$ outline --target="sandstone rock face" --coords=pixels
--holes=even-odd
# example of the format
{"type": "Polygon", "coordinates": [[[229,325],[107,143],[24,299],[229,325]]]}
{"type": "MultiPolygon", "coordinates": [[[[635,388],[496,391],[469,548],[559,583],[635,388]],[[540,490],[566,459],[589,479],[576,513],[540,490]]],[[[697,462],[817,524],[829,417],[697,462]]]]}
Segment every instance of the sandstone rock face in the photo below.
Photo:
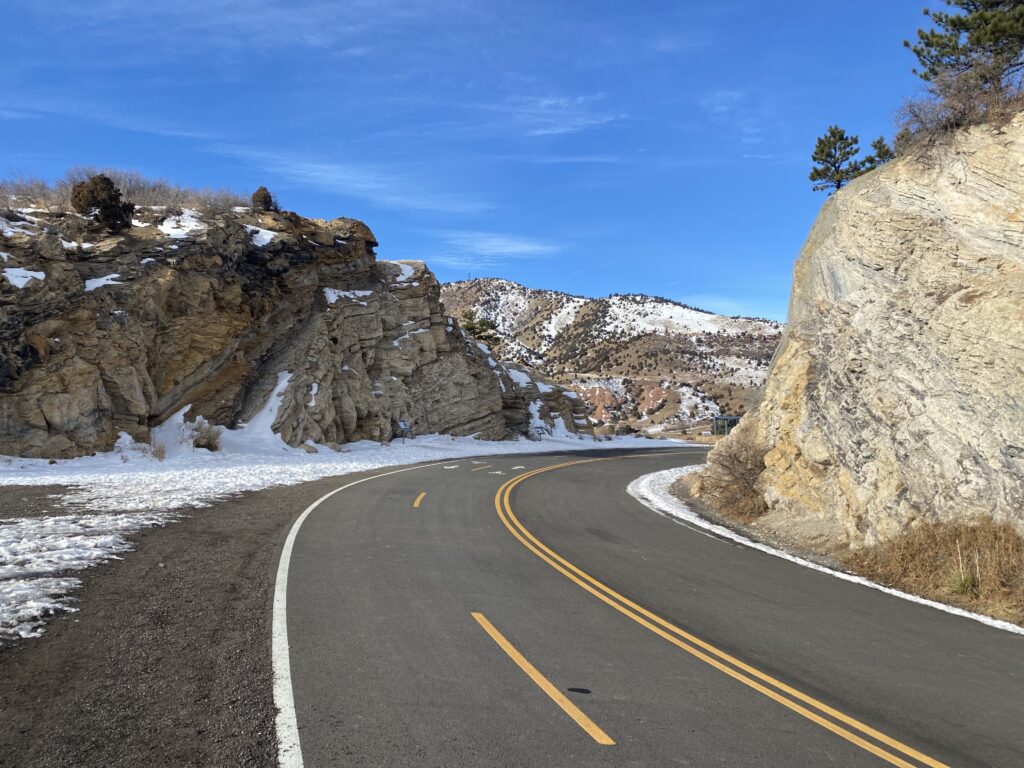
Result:
{"type": "MultiPolygon", "coordinates": [[[[374,236],[363,223],[349,219],[311,220],[287,213],[253,213],[247,209],[206,217],[187,210],[176,216],[160,209],[139,209],[134,227],[115,236],[100,232],[80,216],[22,210],[0,220],[0,454],[36,457],[68,457],[110,449],[122,431],[143,442],[151,429],[185,408],[185,419],[234,427],[259,413],[278,384],[284,386],[273,427],[288,444],[338,445],[359,439],[388,440],[399,432],[403,421],[413,434],[446,433],[496,439],[527,433],[531,422],[529,394],[443,314],[438,282],[422,263],[376,261],[374,236]]],[[[555,390],[553,407],[541,417],[548,427],[577,431],[572,402],[555,390]]]]}
{"type": "Polygon", "coordinates": [[[776,521],[789,520],[795,530],[812,518],[833,523],[839,539],[854,547],[889,538],[920,520],[959,521],[990,515],[1024,530],[1024,115],[1002,129],[979,127],[956,135],[949,143],[896,160],[852,183],[826,203],[797,261],[787,329],[769,373],[764,400],[709,458],[709,468],[694,489],[700,496],[734,478],[736,447],[752,447],[765,455],[756,485],[776,521]]]}

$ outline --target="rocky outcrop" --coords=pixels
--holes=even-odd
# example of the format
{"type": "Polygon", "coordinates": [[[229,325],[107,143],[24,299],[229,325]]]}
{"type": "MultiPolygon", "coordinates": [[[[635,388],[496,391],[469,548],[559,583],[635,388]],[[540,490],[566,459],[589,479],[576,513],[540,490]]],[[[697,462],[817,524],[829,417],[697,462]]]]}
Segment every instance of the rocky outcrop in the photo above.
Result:
{"type": "MultiPolygon", "coordinates": [[[[281,395],[273,428],[288,445],[316,444],[334,446],[363,439],[388,440],[405,426],[414,434],[445,433],[495,439],[528,433],[531,422],[529,393],[443,314],[438,282],[422,263],[377,261],[375,237],[363,223],[349,219],[309,220],[290,213],[254,213],[245,208],[205,218],[194,212],[140,209],[133,228],[114,236],[99,232],[83,217],[21,209],[0,221],[0,454],[40,457],[67,457],[110,449],[122,431],[139,441],[149,440],[149,430],[186,408],[185,417],[234,428],[262,410],[272,390],[281,395]]],[[[548,427],[577,431],[571,401],[556,393],[563,403],[540,416],[548,427]]]]}
{"type": "Polygon", "coordinates": [[[833,526],[833,541],[858,546],[890,538],[919,521],[963,521],[989,516],[1024,529],[1024,115],[1003,128],[979,127],[958,134],[945,143],[893,161],[850,184],[826,203],[796,263],[788,325],[769,374],[763,402],[709,458],[709,468],[693,490],[711,498],[728,483],[739,482],[737,455],[757,451],[756,487],[776,525],[796,530],[813,520],[833,526]]]}

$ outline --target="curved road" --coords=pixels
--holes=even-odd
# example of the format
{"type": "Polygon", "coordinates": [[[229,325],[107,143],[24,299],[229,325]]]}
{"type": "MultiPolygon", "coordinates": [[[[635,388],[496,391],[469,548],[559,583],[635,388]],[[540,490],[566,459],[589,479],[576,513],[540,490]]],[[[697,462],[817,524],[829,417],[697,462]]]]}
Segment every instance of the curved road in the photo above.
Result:
{"type": "Polygon", "coordinates": [[[1024,766],[1024,638],[837,579],[685,527],[652,512],[624,492],[630,480],[650,472],[704,460],[701,448],[660,452],[500,457],[449,462],[378,477],[338,492],[313,510],[295,536],[287,578],[287,637],[301,761],[289,753],[292,765],[321,766],[881,766],[1024,766]]]}

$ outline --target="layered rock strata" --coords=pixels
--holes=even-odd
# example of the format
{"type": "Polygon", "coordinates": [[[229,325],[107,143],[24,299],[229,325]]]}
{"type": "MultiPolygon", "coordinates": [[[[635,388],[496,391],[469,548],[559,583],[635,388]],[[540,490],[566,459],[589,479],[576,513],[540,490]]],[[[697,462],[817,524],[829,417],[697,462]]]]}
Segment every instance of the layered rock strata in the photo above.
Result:
{"type": "Polygon", "coordinates": [[[1002,128],[980,127],[961,132],[944,143],[912,153],[854,181],[826,202],[796,263],[787,330],[769,371],[764,400],[710,456],[708,469],[694,491],[713,499],[744,470],[737,456],[757,454],[755,487],[777,525],[797,529],[813,519],[834,527],[834,541],[857,546],[891,538],[918,521],[964,521],[989,516],[1024,529],[1024,115],[1002,128]]]}

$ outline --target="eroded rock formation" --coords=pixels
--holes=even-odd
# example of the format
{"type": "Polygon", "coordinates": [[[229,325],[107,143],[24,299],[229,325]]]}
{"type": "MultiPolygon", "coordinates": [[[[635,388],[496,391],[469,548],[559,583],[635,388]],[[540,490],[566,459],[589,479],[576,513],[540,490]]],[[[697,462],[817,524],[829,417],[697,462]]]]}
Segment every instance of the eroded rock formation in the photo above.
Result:
{"type": "Polygon", "coordinates": [[[111,237],[78,216],[27,210],[3,214],[0,250],[0,454],[61,458],[110,449],[121,431],[145,442],[150,429],[186,407],[185,418],[233,427],[257,414],[277,385],[284,386],[273,427],[288,444],[338,445],[359,439],[388,440],[404,422],[414,434],[446,433],[496,439],[543,429],[585,430],[583,412],[557,390],[543,397],[522,386],[443,314],[438,282],[422,263],[376,261],[374,236],[363,223],[350,219],[310,220],[288,213],[254,213],[246,209],[204,218],[189,210],[174,216],[160,209],[141,209],[131,229],[111,237]]]}
{"type": "Polygon", "coordinates": [[[1024,530],[1024,119],[1023,115],[1002,129],[980,127],[954,135],[949,141],[894,161],[850,184],[826,203],[796,263],[788,325],[769,373],[764,401],[710,457],[709,468],[693,490],[712,499],[743,470],[736,456],[757,452],[756,487],[776,525],[796,530],[812,520],[833,526],[833,542],[857,546],[887,539],[919,520],[962,521],[989,515],[1024,530]]]}

